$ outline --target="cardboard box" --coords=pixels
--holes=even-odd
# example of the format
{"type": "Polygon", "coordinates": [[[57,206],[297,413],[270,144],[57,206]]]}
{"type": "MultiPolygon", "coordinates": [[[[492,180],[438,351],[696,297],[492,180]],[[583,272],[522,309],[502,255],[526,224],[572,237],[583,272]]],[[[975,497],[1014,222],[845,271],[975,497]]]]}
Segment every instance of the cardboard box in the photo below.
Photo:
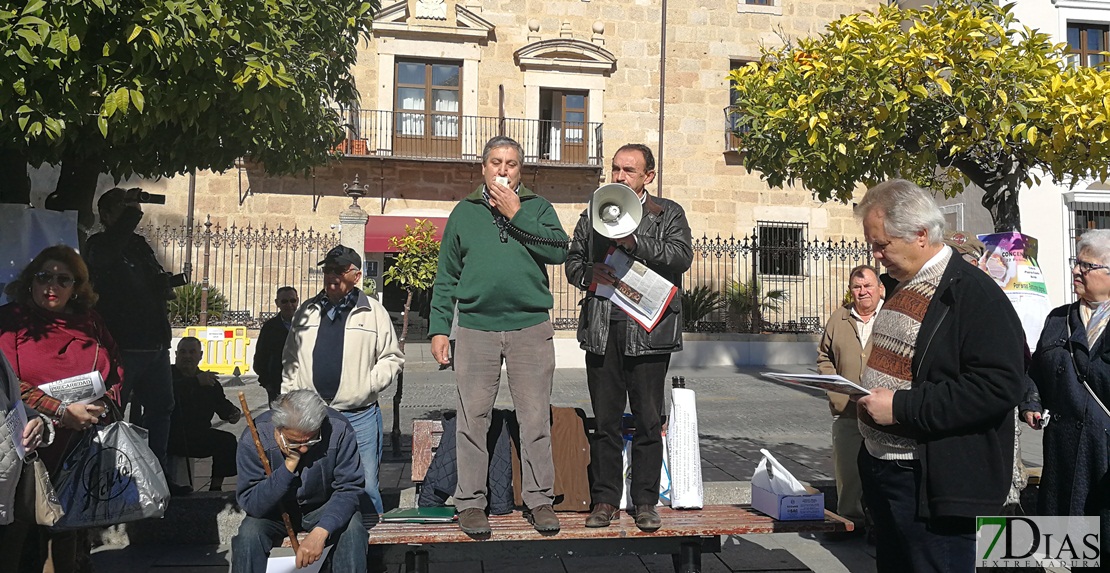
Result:
{"type": "Polygon", "coordinates": [[[824,520],[824,495],[815,489],[807,487],[808,494],[800,495],[777,495],[771,491],[752,484],[752,507],[757,510],[777,520],[824,520]]]}

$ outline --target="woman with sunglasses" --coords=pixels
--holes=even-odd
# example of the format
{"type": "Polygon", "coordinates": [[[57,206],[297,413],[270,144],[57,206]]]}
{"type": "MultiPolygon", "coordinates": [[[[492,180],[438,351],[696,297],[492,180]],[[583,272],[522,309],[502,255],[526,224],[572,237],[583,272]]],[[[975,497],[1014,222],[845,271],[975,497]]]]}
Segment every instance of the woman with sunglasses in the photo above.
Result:
{"type": "MultiPolygon", "coordinates": [[[[116,400],[123,373],[119,352],[99,315],[93,310],[97,297],[89,281],[88,269],[79,254],[67,245],[44,248],[5,290],[10,302],[0,308],[0,350],[11,364],[19,380],[23,402],[51,419],[57,431],[52,445],[38,449],[50,473],[57,473],[71,444],[76,444],[81,432],[108,420],[106,399],[116,400]],[[66,404],[45,394],[38,386],[61,379],[91,373],[99,372],[109,393],[91,404],[66,404]]],[[[77,571],[88,559],[89,547],[87,531],[54,532],[31,524],[17,522],[3,531],[0,555],[4,555],[5,571],[42,571],[45,561],[51,559],[55,573],[77,571]]]]}
{"type": "MultiPolygon", "coordinates": [[[[1083,233],[1077,244],[1077,256],[1071,260],[1071,276],[1077,301],[1054,309],[1047,318],[1029,372],[1039,390],[1040,403],[1025,409],[1025,421],[1036,428],[1044,427],[1043,448],[1044,466],[1039,488],[1037,515],[1078,516],[1101,516],[1101,551],[1104,556],[1110,547],[1110,410],[1110,335],[1105,328],[1110,321],[1110,230],[1090,230],[1083,233]],[[1051,418],[1042,417],[1040,405],[1047,409],[1051,418]]],[[[1096,569],[1073,568],[1072,571],[1096,569]]]]}

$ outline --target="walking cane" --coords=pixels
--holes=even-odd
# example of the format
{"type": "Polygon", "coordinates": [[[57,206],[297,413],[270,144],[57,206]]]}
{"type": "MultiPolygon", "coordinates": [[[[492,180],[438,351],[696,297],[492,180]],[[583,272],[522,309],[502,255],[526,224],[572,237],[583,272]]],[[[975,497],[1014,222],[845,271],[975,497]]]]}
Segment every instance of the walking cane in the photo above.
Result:
{"type": "MultiPolygon", "coordinates": [[[[238,393],[239,398],[247,424],[251,432],[258,454],[263,466],[266,476],[271,476],[272,470],[261,441],[243,392],[238,393]]],[[[282,510],[282,518],[293,549],[295,553],[299,551],[299,543],[288,513],[282,510]]]]}

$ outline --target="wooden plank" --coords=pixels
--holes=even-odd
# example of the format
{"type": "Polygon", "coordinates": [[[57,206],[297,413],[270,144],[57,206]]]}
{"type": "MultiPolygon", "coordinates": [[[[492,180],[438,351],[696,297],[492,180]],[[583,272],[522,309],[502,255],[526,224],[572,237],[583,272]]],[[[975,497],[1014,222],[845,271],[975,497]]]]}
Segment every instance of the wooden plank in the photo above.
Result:
{"type": "Polygon", "coordinates": [[[468,562],[504,559],[509,555],[515,560],[542,559],[559,559],[575,557],[613,557],[679,553],[684,543],[699,546],[704,553],[720,552],[720,537],[642,538],[578,539],[562,539],[553,535],[549,540],[539,543],[524,541],[502,540],[493,539],[479,543],[437,543],[417,545],[391,545],[384,548],[383,559],[385,563],[404,563],[406,554],[417,552],[425,554],[427,562],[468,562]]]}
{"type": "MultiPolygon", "coordinates": [[[[567,539],[653,538],[711,536],[759,533],[849,531],[854,528],[852,522],[827,511],[824,521],[777,521],[746,506],[732,505],[708,506],[701,510],[674,510],[664,507],[659,509],[663,524],[658,531],[651,533],[641,532],[636,526],[632,517],[623,512],[613,524],[605,528],[584,528],[585,516],[581,514],[561,515],[562,530],[554,536],[539,533],[517,512],[507,515],[490,517],[492,533],[489,539],[511,541],[543,541],[555,538],[567,539]]],[[[379,523],[370,529],[370,544],[377,545],[482,542],[463,533],[456,524],[415,524],[379,523]]]]}
{"type": "Polygon", "coordinates": [[[413,420],[411,480],[415,485],[423,482],[435,451],[438,447],[443,433],[443,426],[441,420],[413,420]]]}

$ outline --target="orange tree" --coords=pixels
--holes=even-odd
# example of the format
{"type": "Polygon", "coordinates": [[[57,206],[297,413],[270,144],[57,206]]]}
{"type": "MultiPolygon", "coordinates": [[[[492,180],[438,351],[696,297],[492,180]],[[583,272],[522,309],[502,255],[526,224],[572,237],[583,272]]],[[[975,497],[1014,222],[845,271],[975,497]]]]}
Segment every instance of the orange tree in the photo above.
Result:
{"type": "Polygon", "coordinates": [[[1084,179],[1106,179],[1110,158],[1110,71],[1068,65],[1066,45],[1051,43],[1049,36],[1019,24],[1011,12],[1012,5],[999,6],[987,0],[938,0],[933,6],[905,10],[892,3],[877,10],[844,16],[828,25],[823,34],[775,49],[765,49],[760,60],[732,72],[737,129],[748,170],[757,170],[771,186],[799,183],[812,191],[818,199],[848,201],[859,184],[869,185],[893,177],[905,177],[954,197],[971,181],[985,191],[983,204],[991,213],[997,230],[1019,229],[1018,191],[1042,174],[1073,186],[1084,179]]]}
{"type": "MultiPolygon", "coordinates": [[[[440,242],[434,238],[434,226],[427,219],[416,219],[417,225],[413,227],[406,225],[406,234],[389,238],[389,247],[397,253],[394,264],[382,275],[386,285],[396,283],[407,292],[402,317],[402,331],[399,338],[399,346],[403,352],[407,336],[410,310],[415,291],[430,289],[436,276],[440,242]]],[[[393,400],[394,408],[394,417],[391,435],[391,445],[394,455],[399,455],[401,434],[399,414],[403,391],[403,369],[398,378],[393,400]]]]}
{"type": "Polygon", "coordinates": [[[358,39],[366,39],[380,0],[17,0],[0,4],[0,182],[0,202],[28,203],[27,165],[53,164],[61,169],[55,192],[47,201],[47,208],[79,210],[81,225],[92,225],[92,201],[99,175],[167,177],[197,169],[226,170],[241,156],[259,162],[271,173],[297,173],[328,160],[330,148],[342,137],[340,116],[330,106],[358,100],[351,70],[356,60],[358,39]]]}

